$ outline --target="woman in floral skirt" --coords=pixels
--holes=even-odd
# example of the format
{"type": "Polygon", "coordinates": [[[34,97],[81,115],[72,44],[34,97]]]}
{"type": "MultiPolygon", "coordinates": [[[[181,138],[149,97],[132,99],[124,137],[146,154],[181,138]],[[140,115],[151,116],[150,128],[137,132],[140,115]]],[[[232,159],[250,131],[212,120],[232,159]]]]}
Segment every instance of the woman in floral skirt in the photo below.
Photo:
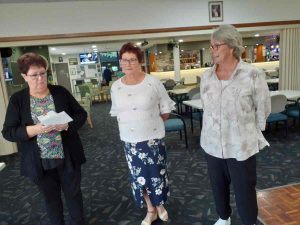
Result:
{"type": "Polygon", "coordinates": [[[175,104],[169,97],[161,81],[153,76],[146,74],[142,71],[143,54],[140,48],[136,47],[131,43],[127,43],[121,47],[120,53],[122,72],[126,75],[113,83],[111,90],[112,105],[110,114],[117,117],[120,133],[120,137],[124,144],[124,148],[127,161],[131,176],[131,185],[136,204],[140,207],[143,207],[144,199],[147,206],[147,214],[141,225],[149,225],[159,217],[163,221],[168,221],[168,214],[163,205],[167,201],[167,197],[169,193],[168,182],[168,177],[166,163],[167,158],[163,139],[165,135],[164,121],[168,118],[170,112],[174,109],[175,104]]]}

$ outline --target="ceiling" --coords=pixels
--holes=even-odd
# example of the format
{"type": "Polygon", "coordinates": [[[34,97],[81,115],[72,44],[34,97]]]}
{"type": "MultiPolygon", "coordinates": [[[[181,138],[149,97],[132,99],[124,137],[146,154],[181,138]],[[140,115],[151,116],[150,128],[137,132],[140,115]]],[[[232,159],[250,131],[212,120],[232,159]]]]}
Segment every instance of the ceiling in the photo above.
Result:
{"type": "MultiPolygon", "coordinates": [[[[93,52],[93,47],[91,46],[96,46],[97,52],[111,51],[115,51],[120,50],[121,46],[127,42],[132,42],[136,44],[139,42],[142,43],[146,41],[148,44],[144,46],[139,46],[143,49],[149,48],[154,45],[167,43],[173,40],[177,41],[181,39],[184,42],[189,42],[202,41],[209,40],[211,31],[205,34],[189,35],[184,35],[182,34],[177,36],[155,37],[138,38],[130,39],[129,38],[121,40],[105,41],[94,41],[85,43],[75,44],[53,45],[49,45],[49,51],[50,55],[59,55],[63,53],[67,54],[73,54],[93,52]]],[[[274,29],[268,30],[264,29],[266,30],[241,31],[243,38],[255,38],[254,35],[258,34],[262,37],[273,37],[279,34],[279,29],[274,29]]]]}

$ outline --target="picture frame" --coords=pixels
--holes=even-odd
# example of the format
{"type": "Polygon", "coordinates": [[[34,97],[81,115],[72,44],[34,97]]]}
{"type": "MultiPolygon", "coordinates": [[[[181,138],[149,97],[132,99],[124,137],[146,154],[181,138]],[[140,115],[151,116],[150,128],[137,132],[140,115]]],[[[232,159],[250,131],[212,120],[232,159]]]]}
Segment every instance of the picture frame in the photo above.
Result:
{"type": "Polygon", "coordinates": [[[223,1],[210,1],[208,2],[209,14],[209,22],[222,22],[223,20],[223,1]]]}

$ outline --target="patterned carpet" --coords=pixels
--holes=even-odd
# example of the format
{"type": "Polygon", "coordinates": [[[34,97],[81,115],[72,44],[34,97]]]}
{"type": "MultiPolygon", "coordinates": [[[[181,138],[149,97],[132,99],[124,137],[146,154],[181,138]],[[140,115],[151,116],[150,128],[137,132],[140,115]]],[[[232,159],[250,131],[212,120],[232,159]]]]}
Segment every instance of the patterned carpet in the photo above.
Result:
{"type": "MultiPolygon", "coordinates": [[[[85,213],[88,225],[139,225],[145,214],[145,209],[135,208],[128,180],[128,172],[127,165],[119,137],[116,120],[108,115],[110,107],[109,103],[94,104],[92,108],[93,130],[87,124],[79,131],[84,145],[87,158],[87,162],[83,167],[82,189],[84,197],[85,213]]],[[[189,149],[186,149],[184,141],[179,140],[179,135],[175,133],[168,133],[166,139],[168,154],[168,164],[170,179],[170,186],[171,196],[166,206],[170,215],[169,225],[213,225],[217,218],[207,173],[207,169],[203,153],[199,147],[199,126],[196,122],[195,134],[191,134],[189,126],[189,120],[187,120],[188,130],[189,149]]],[[[7,166],[0,174],[0,225],[45,225],[49,223],[45,213],[42,199],[35,186],[28,180],[19,176],[19,155],[14,155],[7,157],[0,157],[0,161],[6,162],[7,166]]],[[[291,183],[300,182],[300,132],[299,128],[290,129],[288,137],[283,137],[284,129],[273,129],[265,135],[272,146],[258,153],[258,181],[257,188],[262,189],[285,185],[291,183]]],[[[233,213],[232,218],[232,225],[241,225],[232,196],[233,213]]],[[[152,225],[162,225],[162,221],[157,221],[152,225]]]]}

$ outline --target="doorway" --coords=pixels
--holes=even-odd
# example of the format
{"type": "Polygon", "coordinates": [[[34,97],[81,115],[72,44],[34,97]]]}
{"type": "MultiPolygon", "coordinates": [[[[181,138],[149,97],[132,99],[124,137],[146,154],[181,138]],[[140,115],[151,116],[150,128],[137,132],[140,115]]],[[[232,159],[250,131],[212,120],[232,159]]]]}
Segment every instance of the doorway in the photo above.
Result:
{"type": "Polygon", "coordinates": [[[57,79],[58,84],[65,87],[71,94],[72,92],[72,87],[71,87],[69,71],[68,63],[56,63],[58,64],[54,64],[56,73],[57,79]]]}

